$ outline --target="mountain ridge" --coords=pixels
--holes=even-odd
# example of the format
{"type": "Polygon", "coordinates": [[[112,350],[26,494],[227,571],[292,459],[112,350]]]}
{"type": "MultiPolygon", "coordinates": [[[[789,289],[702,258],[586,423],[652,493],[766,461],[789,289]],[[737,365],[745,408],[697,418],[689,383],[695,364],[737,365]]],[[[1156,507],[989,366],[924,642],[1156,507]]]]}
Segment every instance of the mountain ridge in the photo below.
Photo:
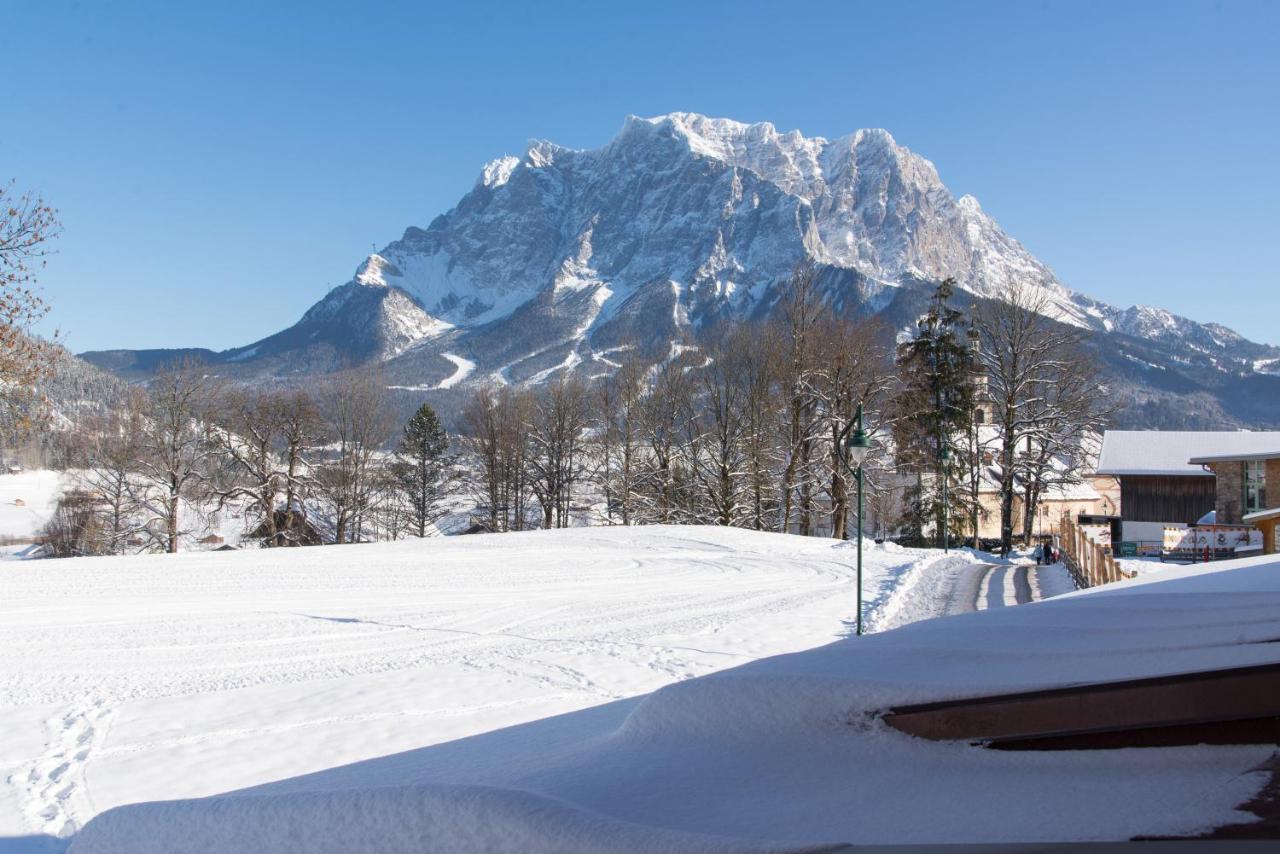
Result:
{"type": "MultiPolygon", "coordinates": [[[[1118,308],[1066,287],[1047,266],[1001,228],[972,195],[953,197],[932,162],[902,146],[884,129],[864,129],[833,140],[691,113],[674,113],[652,118],[628,117],[614,139],[597,149],[574,149],[534,140],[522,155],[490,160],[455,207],[365,258],[349,282],[331,290],[291,327],[259,341],[206,356],[225,373],[244,378],[289,378],[376,359],[395,382],[420,389],[453,375],[459,357],[477,366],[466,382],[538,382],[560,371],[606,374],[621,347],[662,350],[726,319],[761,316],[776,302],[778,287],[801,262],[822,267],[828,303],[839,312],[909,316],[917,292],[950,275],[974,298],[993,298],[1012,282],[1037,288],[1048,298],[1050,316],[1096,335],[1122,380],[1175,406],[1170,395],[1203,393],[1223,406],[1218,418],[1243,424],[1280,422],[1280,407],[1252,406],[1246,418],[1228,386],[1230,377],[1269,378],[1280,369],[1280,349],[1249,341],[1221,325],[1201,324],[1149,306],[1118,308]],[[1179,381],[1147,376],[1153,370],[1172,371],[1179,381]]],[[[148,351],[100,351],[84,357],[129,376],[144,377],[158,357],[148,351]]]]}

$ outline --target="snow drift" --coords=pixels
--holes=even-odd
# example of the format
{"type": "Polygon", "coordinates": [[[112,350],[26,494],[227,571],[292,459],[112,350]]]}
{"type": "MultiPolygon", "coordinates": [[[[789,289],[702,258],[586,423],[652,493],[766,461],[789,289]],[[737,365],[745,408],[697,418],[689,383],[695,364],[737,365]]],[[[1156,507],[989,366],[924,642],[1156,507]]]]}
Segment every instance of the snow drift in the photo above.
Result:
{"type": "Polygon", "coordinates": [[[249,789],[224,798],[122,807],[93,820],[72,845],[76,854],[130,850],[129,841],[164,838],[181,851],[231,851],[241,841],[267,839],[276,851],[314,851],[311,840],[334,835],[351,851],[402,850],[405,827],[451,851],[550,850],[701,851],[723,846],[785,850],[837,841],[867,843],[1126,839],[1138,835],[1182,835],[1252,818],[1235,808],[1258,792],[1267,775],[1255,768],[1272,754],[1271,747],[1199,747],[1015,753],[912,739],[885,726],[878,715],[893,705],[1186,671],[1280,661],[1280,558],[1173,570],[1127,583],[1030,605],[938,619],[752,663],[662,688],[647,696],[249,789]]]}

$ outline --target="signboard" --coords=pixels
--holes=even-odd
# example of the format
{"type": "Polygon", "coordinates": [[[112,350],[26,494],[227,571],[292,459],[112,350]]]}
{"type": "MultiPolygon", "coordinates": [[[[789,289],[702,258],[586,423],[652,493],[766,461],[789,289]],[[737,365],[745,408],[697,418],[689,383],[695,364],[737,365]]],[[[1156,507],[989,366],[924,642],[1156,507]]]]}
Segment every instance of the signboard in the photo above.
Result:
{"type": "Polygon", "coordinates": [[[1180,529],[1168,528],[1164,529],[1164,551],[1169,552],[1202,552],[1207,549],[1212,552],[1243,552],[1260,551],[1263,545],[1262,532],[1254,528],[1214,526],[1180,529]]]}
{"type": "Polygon", "coordinates": [[[1081,525],[1080,528],[1089,540],[1103,546],[1107,546],[1111,544],[1111,530],[1109,525],[1081,525]]]}
{"type": "Polygon", "coordinates": [[[1124,558],[1132,558],[1138,556],[1138,544],[1135,542],[1125,541],[1118,543],[1118,556],[1124,558]]]}

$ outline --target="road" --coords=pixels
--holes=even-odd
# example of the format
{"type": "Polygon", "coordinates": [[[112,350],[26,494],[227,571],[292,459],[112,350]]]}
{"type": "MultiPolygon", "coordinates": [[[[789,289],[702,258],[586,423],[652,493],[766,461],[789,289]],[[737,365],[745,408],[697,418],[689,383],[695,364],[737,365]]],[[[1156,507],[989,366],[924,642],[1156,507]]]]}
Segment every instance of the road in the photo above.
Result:
{"type": "Polygon", "coordinates": [[[957,574],[948,597],[945,614],[954,614],[1027,603],[1039,599],[1033,585],[1035,567],[1027,565],[983,564],[974,564],[957,574]]]}

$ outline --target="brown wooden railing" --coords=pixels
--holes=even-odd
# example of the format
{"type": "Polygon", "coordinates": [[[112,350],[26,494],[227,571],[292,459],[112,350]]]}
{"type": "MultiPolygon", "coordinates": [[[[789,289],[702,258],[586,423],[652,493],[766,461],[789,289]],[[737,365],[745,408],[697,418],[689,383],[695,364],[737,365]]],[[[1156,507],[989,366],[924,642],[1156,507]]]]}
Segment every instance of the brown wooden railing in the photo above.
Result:
{"type": "Polygon", "coordinates": [[[1063,515],[1059,529],[1064,562],[1079,587],[1084,589],[1135,577],[1136,574],[1123,569],[1118,566],[1110,549],[1092,540],[1068,515],[1063,515]]]}

